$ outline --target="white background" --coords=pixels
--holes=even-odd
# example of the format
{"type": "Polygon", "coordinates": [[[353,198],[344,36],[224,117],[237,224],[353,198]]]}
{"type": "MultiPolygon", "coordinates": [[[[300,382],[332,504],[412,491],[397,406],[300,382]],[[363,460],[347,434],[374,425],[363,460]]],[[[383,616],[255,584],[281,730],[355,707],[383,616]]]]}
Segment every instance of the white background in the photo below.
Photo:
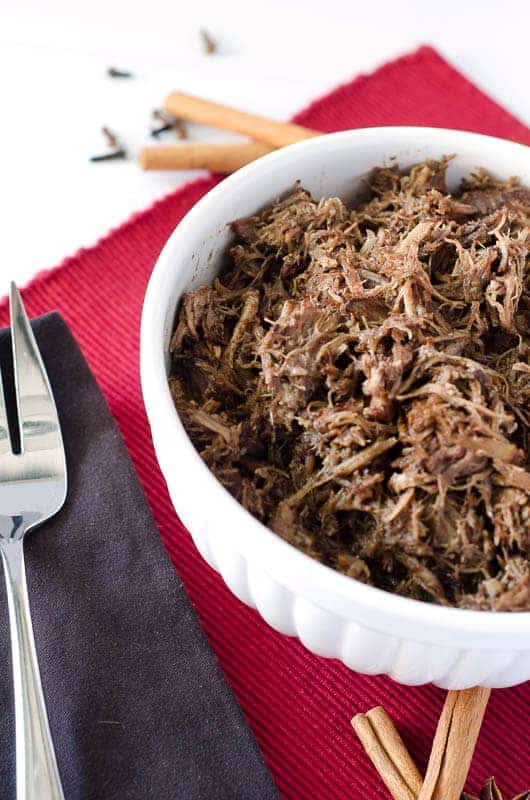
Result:
{"type": "MultiPolygon", "coordinates": [[[[150,112],[173,87],[282,119],[338,83],[426,42],[431,44],[487,92],[528,123],[530,116],[528,37],[530,17],[526,0],[467,2],[463,0],[380,0],[373,2],[350,0],[216,0],[151,0],[139,3],[134,0],[0,0],[0,293],[11,277],[23,284],[38,270],[52,266],[81,246],[88,246],[132,213],[174,188],[187,175],[141,172],[132,161],[89,164],[88,156],[103,149],[99,126],[106,124],[118,132],[133,153],[142,143],[151,122],[150,112]],[[205,26],[220,45],[218,55],[204,56],[198,33],[205,26]],[[132,81],[109,80],[104,73],[109,65],[130,69],[138,76],[132,81]]],[[[192,128],[192,138],[217,137],[216,133],[192,128]]]]}

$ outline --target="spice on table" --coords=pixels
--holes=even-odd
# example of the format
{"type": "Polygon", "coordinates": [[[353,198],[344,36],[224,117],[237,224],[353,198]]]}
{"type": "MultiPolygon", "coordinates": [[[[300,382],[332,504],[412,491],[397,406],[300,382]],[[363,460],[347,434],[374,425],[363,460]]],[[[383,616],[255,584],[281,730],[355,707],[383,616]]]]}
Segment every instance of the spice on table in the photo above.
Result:
{"type": "Polygon", "coordinates": [[[157,128],[151,129],[150,134],[153,138],[157,138],[160,134],[170,130],[175,130],[178,139],[187,139],[187,131],[183,122],[172,114],[166,111],[159,109],[154,109],[152,113],[153,117],[163,124],[157,128]]]}
{"type": "Polygon", "coordinates": [[[89,160],[92,162],[96,162],[112,160],[125,159],[127,156],[126,150],[122,148],[106,153],[91,156],[89,160]]]}
{"type": "MultiPolygon", "coordinates": [[[[465,793],[462,796],[462,800],[504,800],[503,795],[495,782],[494,778],[489,778],[482,788],[478,797],[465,793]]],[[[530,790],[526,790],[512,798],[512,800],[530,800],[530,790]]]]}
{"type": "MultiPolygon", "coordinates": [[[[352,725],[378,773],[395,800],[417,800],[420,794],[423,779],[405,746],[391,719],[382,707],[376,707],[365,713],[357,714],[352,720],[352,725]]],[[[461,800],[505,800],[493,777],[489,777],[485,782],[478,796],[465,792],[459,796],[461,800]]],[[[530,789],[516,795],[512,800],[530,800],[530,789]]]]}
{"type": "Polygon", "coordinates": [[[101,130],[104,137],[109,148],[114,148],[118,147],[118,143],[116,135],[107,127],[103,126],[101,130]]]}
{"type": "Polygon", "coordinates": [[[107,76],[113,78],[121,78],[126,79],[134,77],[132,72],[118,69],[112,66],[107,69],[107,76]]]}
{"type": "Polygon", "coordinates": [[[127,150],[121,145],[117,136],[111,129],[104,125],[101,130],[103,136],[109,149],[107,152],[91,156],[89,160],[92,162],[97,162],[121,159],[125,159],[127,156],[127,150]]]}
{"type": "Polygon", "coordinates": [[[157,120],[163,123],[168,123],[174,122],[175,118],[172,114],[168,112],[163,109],[155,108],[152,112],[152,117],[157,120]]]}
{"type": "Polygon", "coordinates": [[[167,123],[159,127],[151,129],[150,132],[151,137],[156,138],[161,134],[170,130],[174,129],[174,124],[167,123]]]}
{"type": "Polygon", "coordinates": [[[172,113],[177,118],[239,133],[274,147],[280,147],[320,135],[318,131],[312,130],[296,124],[279,122],[244,112],[194,96],[175,91],[166,98],[164,105],[166,111],[172,113]]]}
{"type": "Polygon", "coordinates": [[[176,134],[178,138],[184,140],[188,138],[187,128],[182,120],[176,118],[174,126],[176,134]]]}
{"type": "Polygon", "coordinates": [[[406,748],[390,717],[382,707],[376,707],[364,714],[357,714],[352,720],[352,725],[360,740],[365,750],[392,796],[396,800],[416,800],[422,785],[422,777],[406,748]]]}
{"type": "MultiPolygon", "coordinates": [[[[482,686],[470,689],[448,692],[436,731],[425,778],[418,800],[459,800],[466,780],[482,722],[490,695],[491,690],[482,686]]],[[[497,800],[492,793],[491,800],[497,800]]]]}
{"type": "Polygon", "coordinates": [[[250,162],[271,151],[267,146],[256,143],[232,144],[216,144],[191,142],[179,144],[148,147],[144,147],[140,152],[139,159],[140,166],[146,170],[187,170],[204,169],[221,174],[233,172],[250,162]]]}
{"type": "Polygon", "coordinates": [[[201,29],[200,34],[203,46],[205,53],[209,55],[216,53],[218,48],[215,40],[211,36],[205,29],[201,29]]]}

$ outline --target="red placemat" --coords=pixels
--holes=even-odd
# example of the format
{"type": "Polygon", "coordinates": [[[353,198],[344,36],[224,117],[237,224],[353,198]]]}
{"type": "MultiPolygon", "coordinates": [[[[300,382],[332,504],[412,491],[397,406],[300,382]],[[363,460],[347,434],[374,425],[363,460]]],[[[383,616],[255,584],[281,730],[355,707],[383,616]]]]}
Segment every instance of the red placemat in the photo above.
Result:
{"type": "MultiPolygon", "coordinates": [[[[103,390],[117,420],[153,510],[162,537],[194,603],[212,645],[241,704],[284,798],[295,800],[387,797],[350,727],[352,713],[382,703],[394,718],[419,765],[424,768],[444,693],[434,687],[402,688],[387,678],[358,676],[338,663],[313,656],[297,642],[274,632],[255,613],[232,596],[219,577],[202,561],[173,510],[154,456],[141,396],[138,369],[139,322],[144,291],[156,257],[173,228],[191,206],[215,184],[217,179],[203,178],[184,187],[133,218],[91,248],[82,250],[55,270],[39,275],[23,294],[31,316],[57,308],[71,326],[103,390]]],[[[530,130],[474,87],[430,48],[426,47],[386,65],[370,76],[361,76],[311,105],[296,117],[297,122],[325,131],[377,125],[430,125],[465,129],[530,143],[530,130]]],[[[530,785],[530,747],[525,710],[530,700],[530,685],[493,692],[468,783],[473,790],[487,776],[494,773],[509,794],[530,785]]],[[[8,322],[5,302],[0,308],[0,324],[8,322]]]]}

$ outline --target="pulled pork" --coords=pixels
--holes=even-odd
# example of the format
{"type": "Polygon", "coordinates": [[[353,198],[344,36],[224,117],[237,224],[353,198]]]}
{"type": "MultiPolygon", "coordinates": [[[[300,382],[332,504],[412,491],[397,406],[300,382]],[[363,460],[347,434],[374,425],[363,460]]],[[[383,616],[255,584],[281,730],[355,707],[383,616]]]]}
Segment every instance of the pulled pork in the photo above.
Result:
{"type": "Polygon", "coordinates": [[[336,197],[315,201],[301,186],[260,213],[233,223],[235,238],[225,270],[213,284],[183,295],[171,344],[173,397],[186,429],[206,464],[242,505],[287,541],[324,563],[356,579],[402,595],[460,607],[503,611],[530,610],[530,277],[529,260],[530,191],[512,180],[500,183],[481,170],[451,195],[445,187],[447,160],[419,164],[403,174],[394,169],[374,169],[368,180],[372,198],[353,209],[336,197]]]}

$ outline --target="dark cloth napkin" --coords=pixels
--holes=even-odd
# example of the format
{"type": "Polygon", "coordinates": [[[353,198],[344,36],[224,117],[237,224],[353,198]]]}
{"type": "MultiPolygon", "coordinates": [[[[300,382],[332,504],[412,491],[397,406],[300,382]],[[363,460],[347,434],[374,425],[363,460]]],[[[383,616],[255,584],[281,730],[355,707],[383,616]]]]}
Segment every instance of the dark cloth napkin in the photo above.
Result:
{"type": "MultiPolygon", "coordinates": [[[[26,563],[31,610],[42,679],[66,800],[237,800],[278,798],[277,792],[243,716],[209,646],[183,587],[166,555],[136,475],[111,414],[73,337],[59,315],[49,314],[35,321],[34,328],[57,402],[67,454],[69,489],[66,504],[61,513],[26,538],[26,563]]],[[[3,580],[0,593],[0,799],[15,798],[15,738],[7,606],[3,580]]],[[[9,357],[9,340],[5,329],[0,332],[0,363],[4,371],[9,357]]]]}

